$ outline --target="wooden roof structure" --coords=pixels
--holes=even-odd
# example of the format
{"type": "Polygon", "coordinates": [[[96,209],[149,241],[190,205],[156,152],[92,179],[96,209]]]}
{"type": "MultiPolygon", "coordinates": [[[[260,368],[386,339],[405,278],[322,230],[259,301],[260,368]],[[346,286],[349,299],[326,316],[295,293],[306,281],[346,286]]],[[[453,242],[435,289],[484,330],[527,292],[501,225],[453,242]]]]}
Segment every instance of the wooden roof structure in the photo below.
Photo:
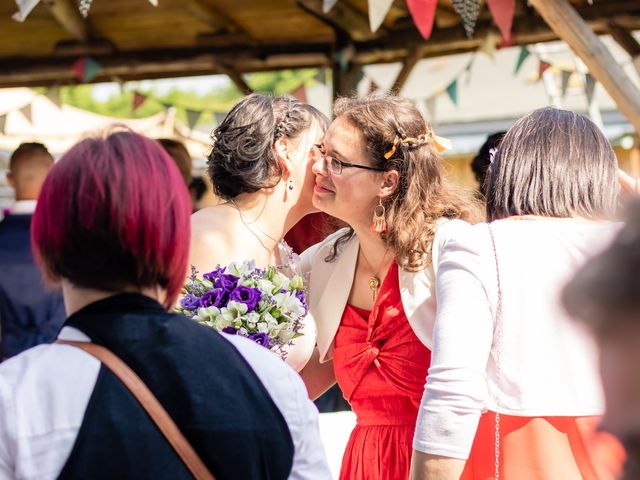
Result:
{"type": "MultiPolygon", "coordinates": [[[[374,34],[370,29],[367,0],[339,0],[327,14],[323,10],[323,0],[159,0],[157,8],[147,0],[93,0],[87,19],[79,14],[77,0],[41,0],[22,24],[11,19],[17,5],[14,0],[0,0],[0,87],[23,86],[45,86],[79,83],[71,67],[80,58],[87,56],[99,63],[101,69],[92,81],[132,80],[219,73],[227,74],[243,92],[251,91],[241,74],[251,72],[311,67],[327,67],[333,70],[334,94],[345,94],[352,90],[362,65],[402,61],[403,67],[394,84],[398,90],[419,59],[474,50],[481,46],[489,34],[500,34],[487,5],[483,2],[473,37],[468,38],[450,0],[438,0],[433,32],[426,41],[416,27],[404,0],[394,1],[381,26],[374,34]]],[[[526,44],[563,39],[581,56],[597,58],[600,54],[596,34],[610,33],[634,57],[640,56],[640,46],[630,32],[640,29],[640,0],[516,0],[511,39],[516,44],[526,44]]],[[[619,72],[608,63],[613,59],[605,54],[594,74],[620,106],[623,92],[630,85],[616,77],[619,72]],[[618,96],[610,92],[611,88],[621,90],[618,96]]],[[[626,102],[637,108],[637,128],[640,124],[640,92],[634,87],[638,96],[626,102]]],[[[582,58],[593,72],[594,64],[582,58]]]]}

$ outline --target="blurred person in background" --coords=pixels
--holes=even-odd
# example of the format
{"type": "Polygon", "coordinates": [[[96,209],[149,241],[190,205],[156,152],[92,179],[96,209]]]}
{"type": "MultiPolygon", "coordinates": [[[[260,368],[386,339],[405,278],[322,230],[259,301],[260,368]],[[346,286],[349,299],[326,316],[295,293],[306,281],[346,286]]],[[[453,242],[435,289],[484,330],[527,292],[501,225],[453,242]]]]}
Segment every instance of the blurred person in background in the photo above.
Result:
{"type": "Polygon", "coordinates": [[[15,190],[15,202],[0,224],[0,359],[10,357],[38,344],[52,341],[56,336],[65,318],[62,296],[60,290],[45,287],[41,273],[33,260],[30,237],[32,218],[43,182],[54,163],[53,157],[42,143],[32,142],[21,144],[11,155],[7,177],[8,185],[15,190]]]}

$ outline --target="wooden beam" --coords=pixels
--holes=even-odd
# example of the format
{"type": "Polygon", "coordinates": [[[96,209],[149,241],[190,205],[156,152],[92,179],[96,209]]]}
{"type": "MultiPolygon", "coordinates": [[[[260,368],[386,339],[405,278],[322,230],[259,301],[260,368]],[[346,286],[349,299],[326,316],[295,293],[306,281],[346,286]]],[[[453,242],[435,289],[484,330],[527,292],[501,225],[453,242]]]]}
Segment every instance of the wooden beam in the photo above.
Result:
{"type": "Polygon", "coordinates": [[[402,65],[402,67],[395,80],[392,86],[391,91],[399,94],[407,80],[413,69],[418,62],[422,57],[422,50],[420,46],[415,46],[411,48],[407,56],[402,65]]]}
{"type": "Polygon", "coordinates": [[[45,4],[52,15],[61,26],[66,31],[78,40],[85,42],[90,38],[91,32],[87,23],[78,10],[78,4],[73,0],[45,0],[45,4]]]}
{"type": "Polygon", "coordinates": [[[530,2],[561,39],[565,41],[578,55],[589,69],[594,78],[602,84],[620,109],[639,133],[640,131],[640,91],[633,83],[602,42],[566,0],[530,0],[530,2]]]}
{"type": "Polygon", "coordinates": [[[388,32],[383,25],[376,33],[371,32],[369,21],[368,17],[345,1],[338,1],[334,7],[327,13],[323,13],[323,0],[297,0],[297,4],[304,10],[326,24],[348,36],[351,41],[364,41],[383,36],[388,32]]]}
{"type": "Polygon", "coordinates": [[[216,32],[229,32],[234,33],[241,32],[246,35],[246,32],[235,22],[228,16],[212,6],[207,2],[203,0],[182,0],[185,6],[193,15],[209,24],[216,32]]]}
{"type": "Polygon", "coordinates": [[[613,22],[610,24],[610,32],[615,41],[629,54],[636,69],[640,74],[640,44],[631,33],[630,31],[613,22]]]}
{"type": "Polygon", "coordinates": [[[226,66],[221,66],[220,70],[228,76],[236,86],[244,95],[248,95],[253,93],[253,89],[247,84],[242,75],[235,70],[226,66]]]}

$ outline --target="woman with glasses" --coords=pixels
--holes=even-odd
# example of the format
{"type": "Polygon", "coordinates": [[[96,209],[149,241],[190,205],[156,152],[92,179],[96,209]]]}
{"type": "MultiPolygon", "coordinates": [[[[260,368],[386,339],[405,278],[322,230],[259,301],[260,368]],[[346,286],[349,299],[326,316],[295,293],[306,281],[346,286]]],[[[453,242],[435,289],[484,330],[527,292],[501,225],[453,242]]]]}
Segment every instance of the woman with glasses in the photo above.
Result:
{"type": "MultiPolygon", "coordinates": [[[[213,185],[214,191],[221,201],[218,205],[200,210],[193,214],[191,224],[192,230],[190,263],[201,273],[212,271],[217,265],[253,259],[259,267],[290,264],[292,252],[283,241],[284,235],[304,216],[316,210],[311,201],[314,182],[311,166],[313,158],[313,145],[320,141],[329,123],[327,118],[318,110],[291,97],[252,94],[246,97],[235,106],[213,132],[213,147],[208,159],[208,173],[213,185]]],[[[312,317],[307,315],[302,331],[303,335],[295,340],[287,355],[287,363],[297,370],[302,368],[311,355],[315,342],[315,328],[312,317]]]]}
{"type": "Polygon", "coordinates": [[[313,166],[315,177],[313,203],[319,209],[347,223],[349,227],[337,232],[303,254],[303,266],[310,270],[310,308],[318,327],[317,351],[301,373],[313,398],[337,381],[357,416],[357,425],[352,433],[343,460],[340,479],[408,479],[414,428],[430,359],[429,343],[436,301],[432,294],[435,231],[439,223],[451,218],[469,218],[470,208],[445,182],[441,162],[437,155],[439,144],[431,129],[411,102],[394,96],[371,96],[361,99],[339,99],[335,106],[336,118],[326,133],[313,166]]]}

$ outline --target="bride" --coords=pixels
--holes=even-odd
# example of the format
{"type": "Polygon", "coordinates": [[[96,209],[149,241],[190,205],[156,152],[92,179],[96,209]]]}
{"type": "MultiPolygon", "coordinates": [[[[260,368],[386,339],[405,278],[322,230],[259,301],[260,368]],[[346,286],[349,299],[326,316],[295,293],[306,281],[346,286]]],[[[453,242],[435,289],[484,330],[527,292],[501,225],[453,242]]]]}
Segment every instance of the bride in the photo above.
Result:
{"type": "MultiPolygon", "coordinates": [[[[314,211],[312,204],[314,176],[311,172],[315,151],[314,145],[320,143],[328,124],[328,119],[313,107],[290,97],[253,94],[246,97],[233,108],[213,133],[213,148],[208,157],[208,174],[213,184],[215,193],[223,201],[218,205],[200,210],[191,216],[191,235],[190,262],[201,273],[232,262],[253,259],[258,267],[273,265],[294,268],[293,255],[282,239],[287,232],[304,216],[314,211]]],[[[286,362],[298,371],[306,364],[315,346],[315,325],[311,316],[307,316],[302,331],[303,335],[295,340],[288,353],[286,362]]]]}

